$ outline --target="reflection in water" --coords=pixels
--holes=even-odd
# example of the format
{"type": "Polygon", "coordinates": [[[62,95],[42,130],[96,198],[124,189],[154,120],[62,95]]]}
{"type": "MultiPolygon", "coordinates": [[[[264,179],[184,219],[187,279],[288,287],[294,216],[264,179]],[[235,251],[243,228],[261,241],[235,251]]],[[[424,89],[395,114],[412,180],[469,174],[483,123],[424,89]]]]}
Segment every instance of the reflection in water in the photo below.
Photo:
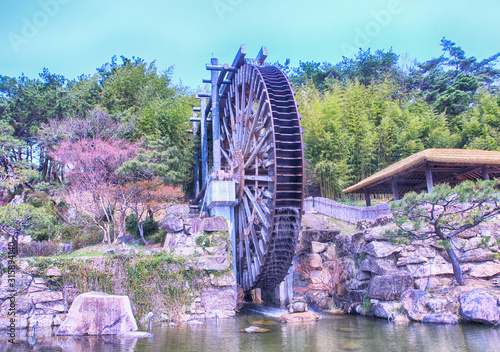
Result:
{"type": "Polygon", "coordinates": [[[467,351],[491,352],[500,350],[500,329],[481,325],[449,325],[417,324],[399,325],[382,320],[351,316],[325,316],[317,323],[297,325],[268,323],[275,318],[248,311],[236,318],[220,320],[219,325],[211,320],[202,325],[192,326],[185,324],[174,327],[157,325],[153,329],[154,337],[146,339],[123,339],[111,337],[54,337],[52,331],[37,330],[37,336],[31,342],[25,332],[18,337],[19,346],[13,346],[4,341],[0,342],[0,351],[81,351],[144,352],[149,351],[222,352],[245,351],[253,352],[296,351],[326,352],[337,351],[381,351],[385,352],[428,351],[458,352],[467,351]],[[240,331],[252,325],[263,327],[271,331],[265,333],[245,333],[240,331]]]}

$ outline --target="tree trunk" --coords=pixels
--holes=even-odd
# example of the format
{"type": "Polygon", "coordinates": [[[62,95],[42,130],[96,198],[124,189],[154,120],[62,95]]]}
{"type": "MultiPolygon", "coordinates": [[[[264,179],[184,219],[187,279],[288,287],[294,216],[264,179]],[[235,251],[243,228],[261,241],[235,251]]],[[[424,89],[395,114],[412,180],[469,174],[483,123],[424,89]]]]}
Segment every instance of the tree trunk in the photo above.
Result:
{"type": "Polygon", "coordinates": [[[462,273],[459,262],[459,260],[452,247],[448,247],[446,250],[450,258],[453,267],[454,275],[459,285],[463,286],[466,284],[463,278],[462,273]]]}
{"type": "Polygon", "coordinates": [[[126,228],[125,223],[126,213],[125,211],[121,211],[120,213],[119,222],[119,233],[114,242],[114,244],[122,243],[121,242],[126,232],[126,228]]]}
{"type": "Polygon", "coordinates": [[[138,227],[141,239],[142,239],[145,245],[149,245],[148,244],[144,237],[144,230],[143,228],[144,222],[139,222],[138,220],[138,227]]]}

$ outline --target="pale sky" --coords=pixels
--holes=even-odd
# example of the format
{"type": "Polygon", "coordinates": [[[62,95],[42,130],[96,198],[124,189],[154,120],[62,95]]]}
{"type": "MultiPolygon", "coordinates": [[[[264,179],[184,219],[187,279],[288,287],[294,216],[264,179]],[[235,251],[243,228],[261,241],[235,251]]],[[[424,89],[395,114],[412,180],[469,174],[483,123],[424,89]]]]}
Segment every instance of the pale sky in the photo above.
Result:
{"type": "Polygon", "coordinates": [[[500,51],[500,0],[307,0],[159,0],[0,0],[0,75],[17,77],[23,74],[35,79],[45,66],[51,71],[72,79],[82,74],[94,74],[97,68],[110,61],[112,56],[140,57],[148,61],[155,60],[160,71],[174,65],[173,82],[196,88],[209,73],[204,69],[213,54],[222,63],[231,63],[240,45],[247,44],[248,57],[254,57],[264,44],[269,50],[268,62],[283,61],[290,57],[292,66],[298,66],[299,60],[337,63],[344,56],[352,57],[359,47],[388,50],[392,47],[394,52],[424,61],[441,54],[440,39],[445,37],[461,46],[467,54],[482,59],[500,51]]]}

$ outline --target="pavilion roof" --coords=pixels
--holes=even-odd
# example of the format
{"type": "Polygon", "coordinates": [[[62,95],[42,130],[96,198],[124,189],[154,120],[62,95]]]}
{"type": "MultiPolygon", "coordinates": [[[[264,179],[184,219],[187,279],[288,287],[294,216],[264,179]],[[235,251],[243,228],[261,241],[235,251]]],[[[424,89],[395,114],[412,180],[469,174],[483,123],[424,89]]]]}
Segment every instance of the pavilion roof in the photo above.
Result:
{"type": "Polygon", "coordinates": [[[453,185],[468,179],[483,179],[483,171],[487,171],[490,178],[500,177],[500,152],[492,151],[461,149],[441,149],[435,148],[421,151],[397,162],[376,173],[354,185],[345,189],[342,193],[363,193],[367,191],[371,194],[392,194],[392,185],[395,181],[400,195],[412,191],[419,191],[426,188],[426,163],[430,167],[434,184],[446,182],[453,185]]]}

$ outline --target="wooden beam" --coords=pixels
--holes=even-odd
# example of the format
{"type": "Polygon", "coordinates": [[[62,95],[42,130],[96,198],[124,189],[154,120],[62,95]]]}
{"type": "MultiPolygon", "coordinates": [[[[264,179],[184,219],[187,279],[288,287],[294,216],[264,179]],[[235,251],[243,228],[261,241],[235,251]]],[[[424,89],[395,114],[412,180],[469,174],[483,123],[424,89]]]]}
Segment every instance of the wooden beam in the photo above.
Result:
{"type": "Polygon", "coordinates": [[[366,207],[371,206],[371,203],[370,194],[369,190],[365,188],[364,193],[365,193],[365,197],[366,207]]]}
{"type": "Polygon", "coordinates": [[[482,172],[483,180],[488,180],[490,179],[488,171],[486,166],[484,164],[482,167],[482,172]]]}
{"type": "Polygon", "coordinates": [[[427,162],[425,165],[426,165],[425,169],[426,181],[427,189],[428,193],[432,193],[433,183],[432,174],[430,166],[427,162]]]}
{"type": "Polygon", "coordinates": [[[392,192],[394,197],[394,201],[400,200],[399,199],[399,195],[398,191],[397,182],[395,179],[392,179],[391,186],[392,184],[392,192]]]}

